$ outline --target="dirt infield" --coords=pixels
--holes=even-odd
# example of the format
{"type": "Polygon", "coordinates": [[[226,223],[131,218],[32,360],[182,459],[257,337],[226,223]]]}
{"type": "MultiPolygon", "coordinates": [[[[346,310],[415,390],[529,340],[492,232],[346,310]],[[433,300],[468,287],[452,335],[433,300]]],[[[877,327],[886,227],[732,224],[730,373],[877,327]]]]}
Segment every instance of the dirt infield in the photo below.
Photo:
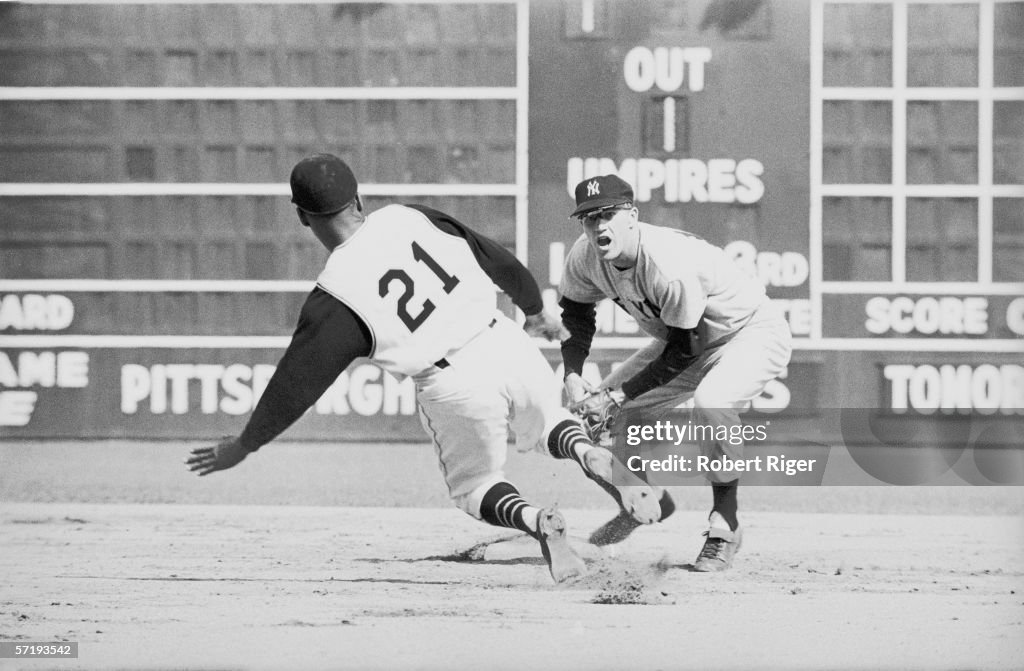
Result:
{"type": "Polygon", "coordinates": [[[262,453],[235,472],[200,480],[179,475],[183,447],[0,445],[0,641],[78,641],[79,660],[0,660],[0,669],[119,668],[286,669],[794,669],[906,669],[1021,668],[1024,658],[1024,528],[1020,514],[1021,488],[753,488],[743,495],[746,537],[734,571],[718,576],[687,571],[700,546],[707,492],[693,487],[679,491],[680,511],[664,524],[641,529],[612,555],[584,543],[585,535],[609,516],[606,501],[564,464],[515,458],[517,476],[544,501],[556,487],[590,574],[568,586],[553,586],[532,540],[485,526],[448,507],[436,508],[439,475],[421,445],[389,451],[408,460],[390,469],[370,458],[381,446],[349,450],[343,459],[303,445],[262,453]],[[351,507],[348,498],[376,491],[390,507],[351,507]],[[324,505],[256,505],[309,501],[324,505]],[[296,470],[307,480],[289,480],[296,470]]]}
{"type": "MultiPolygon", "coordinates": [[[[22,641],[78,641],[81,657],[73,663],[4,660],[3,668],[499,669],[754,668],[1019,668],[1024,656],[1024,545],[1019,518],[1000,517],[837,515],[748,513],[746,545],[733,572],[723,575],[695,574],[685,568],[698,551],[703,513],[680,513],[661,526],[642,529],[611,558],[576,539],[590,564],[591,574],[573,585],[554,587],[532,543],[513,541],[486,547],[481,559],[467,560],[467,550],[496,534],[453,510],[299,507],[7,503],[0,506],[4,551],[1,557],[0,639],[22,641]],[[637,592],[636,605],[603,605],[609,594],[637,592]]],[[[604,520],[605,512],[567,510],[579,535],[604,520]]]]}

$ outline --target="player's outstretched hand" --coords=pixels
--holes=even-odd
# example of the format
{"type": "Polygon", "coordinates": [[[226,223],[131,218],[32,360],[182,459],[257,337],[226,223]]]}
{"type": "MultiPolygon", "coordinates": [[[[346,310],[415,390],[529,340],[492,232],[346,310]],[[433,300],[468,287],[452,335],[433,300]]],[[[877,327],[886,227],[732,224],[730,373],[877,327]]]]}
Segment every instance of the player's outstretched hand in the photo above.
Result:
{"type": "Polygon", "coordinates": [[[549,341],[557,340],[560,341],[568,339],[570,335],[567,329],[562,325],[561,321],[548,314],[547,312],[542,310],[541,312],[530,316],[526,316],[523,327],[527,334],[534,337],[542,337],[549,341]]]}
{"type": "Polygon", "coordinates": [[[244,460],[248,453],[242,446],[237,438],[226,438],[215,446],[196,448],[191,451],[191,455],[185,462],[191,472],[197,472],[199,476],[204,476],[219,470],[224,470],[232,467],[244,460]]]}

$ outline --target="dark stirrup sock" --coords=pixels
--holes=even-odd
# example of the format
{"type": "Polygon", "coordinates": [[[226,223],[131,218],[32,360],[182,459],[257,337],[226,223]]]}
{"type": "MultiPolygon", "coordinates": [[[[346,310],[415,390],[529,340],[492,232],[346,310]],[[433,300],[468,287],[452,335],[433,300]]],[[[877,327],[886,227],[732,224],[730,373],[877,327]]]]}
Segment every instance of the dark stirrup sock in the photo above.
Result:
{"type": "Polygon", "coordinates": [[[480,507],[481,518],[486,522],[492,525],[520,530],[532,536],[536,536],[537,530],[528,525],[524,519],[524,513],[530,506],[520,495],[515,486],[508,482],[503,481],[497,483],[489,489],[482,499],[480,507]]]}
{"type": "Polygon", "coordinates": [[[735,531],[738,526],[738,503],[737,499],[738,487],[738,479],[727,483],[716,483],[712,485],[714,502],[712,512],[718,512],[723,518],[729,526],[731,531],[735,531]]]}
{"type": "Polygon", "coordinates": [[[564,420],[554,427],[548,436],[547,445],[552,456],[557,459],[571,459],[575,461],[586,470],[580,459],[575,448],[579,444],[593,445],[584,430],[575,420],[564,420]]]}

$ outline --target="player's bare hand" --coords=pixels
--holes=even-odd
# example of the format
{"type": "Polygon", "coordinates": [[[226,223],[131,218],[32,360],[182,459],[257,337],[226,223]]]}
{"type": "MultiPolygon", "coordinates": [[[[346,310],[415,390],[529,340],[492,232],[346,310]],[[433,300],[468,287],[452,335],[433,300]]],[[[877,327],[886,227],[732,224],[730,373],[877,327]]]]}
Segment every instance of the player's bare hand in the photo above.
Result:
{"type": "Polygon", "coordinates": [[[540,313],[526,317],[523,327],[527,334],[534,337],[542,337],[549,341],[557,340],[560,341],[568,339],[570,335],[567,329],[562,325],[561,321],[542,310],[540,313]]]}
{"type": "Polygon", "coordinates": [[[578,373],[572,372],[565,377],[563,385],[569,404],[577,404],[589,395],[597,391],[597,388],[592,385],[581,377],[578,373]]]}
{"type": "Polygon", "coordinates": [[[243,448],[237,438],[226,438],[215,446],[196,448],[191,451],[191,455],[185,462],[191,472],[196,472],[200,476],[204,476],[214,472],[231,468],[245,459],[249,452],[243,448]]]}

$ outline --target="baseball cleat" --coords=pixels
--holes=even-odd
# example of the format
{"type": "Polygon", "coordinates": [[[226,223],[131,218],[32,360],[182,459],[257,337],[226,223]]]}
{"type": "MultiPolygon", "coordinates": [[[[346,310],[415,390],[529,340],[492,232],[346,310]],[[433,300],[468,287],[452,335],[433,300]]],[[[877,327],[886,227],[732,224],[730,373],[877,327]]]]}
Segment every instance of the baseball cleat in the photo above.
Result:
{"type": "Polygon", "coordinates": [[[613,497],[619,505],[620,509],[627,512],[640,524],[651,524],[661,519],[661,509],[657,490],[629,471],[607,448],[596,446],[586,452],[583,462],[587,477],[595,481],[613,497]],[[616,484],[613,480],[613,474],[616,463],[621,469],[620,478],[629,478],[630,484],[616,484]]]}
{"type": "Polygon", "coordinates": [[[693,570],[699,572],[721,572],[730,568],[734,557],[742,545],[742,529],[739,527],[734,531],[712,527],[703,534],[707,537],[699,555],[693,566],[693,570]]]}
{"type": "Polygon", "coordinates": [[[635,520],[632,515],[624,510],[620,510],[619,514],[594,531],[589,538],[590,543],[597,546],[605,546],[617,544],[622,542],[631,535],[633,531],[643,525],[635,520]]]}
{"type": "MultiPolygon", "coordinates": [[[[620,509],[619,514],[594,531],[589,538],[590,543],[597,546],[605,546],[617,544],[622,542],[631,535],[633,531],[642,526],[629,512],[620,509]]],[[[658,522],[663,521],[673,513],[675,509],[674,501],[666,490],[662,490],[662,494],[659,500],[660,508],[660,515],[658,522]]]]}
{"type": "Polygon", "coordinates": [[[581,576],[586,573],[586,564],[576,553],[568,542],[565,519],[556,508],[546,508],[541,510],[538,516],[538,528],[537,537],[541,547],[542,554],[548,565],[552,578],[556,583],[560,583],[571,578],[581,576]]]}

